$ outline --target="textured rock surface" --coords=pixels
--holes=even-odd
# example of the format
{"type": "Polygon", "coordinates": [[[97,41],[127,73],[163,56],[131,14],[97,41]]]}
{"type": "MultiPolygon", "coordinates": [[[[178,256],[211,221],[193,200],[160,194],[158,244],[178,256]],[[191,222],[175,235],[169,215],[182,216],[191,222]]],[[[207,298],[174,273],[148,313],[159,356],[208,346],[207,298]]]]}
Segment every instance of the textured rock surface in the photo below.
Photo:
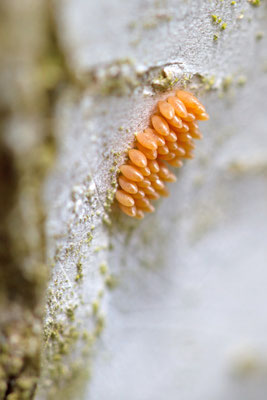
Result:
{"type": "Polygon", "coordinates": [[[68,0],[56,4],[56,21],[60,41],[72,75],[82,89],[69,88],[62,91],[55,116],[58,153],[56,167],[47,182],[44,195],[47,207],[48,254],[54,267],[49,291],[45,335],[43,383],[36,398],[54,398],[57,386],[64,398],[101,400],[198,399],[263,399],[266,392],[267,353],[265,303],[267,211],[266,205],[267,141],[266,98],[267,81],[266,68],[266,4],[256,7],[243,0],[234,5],[229,1],[98,1],[68,0]],[[177,184],[171,186],[171,197],[158,204],[156,213],[139,222],[130,221],[114,209],[108,217],[117,167],[136,130],[145,126],[156,102],[175,86],[186,84],[200,96],[211,116],[210,122],[203,125],[204,141],[197,146],[196,159],[188,163],[179,171],[177,184]],[[82,376],[90,363],[91,379],[82,376]],[[223,20],[219,23],[212,22],[212,14],[223,20]],[[223,23],[227,23],[226,30],[221,29],[223,23]],[[84,396],[77,388],[86,390],[84,396]]]}

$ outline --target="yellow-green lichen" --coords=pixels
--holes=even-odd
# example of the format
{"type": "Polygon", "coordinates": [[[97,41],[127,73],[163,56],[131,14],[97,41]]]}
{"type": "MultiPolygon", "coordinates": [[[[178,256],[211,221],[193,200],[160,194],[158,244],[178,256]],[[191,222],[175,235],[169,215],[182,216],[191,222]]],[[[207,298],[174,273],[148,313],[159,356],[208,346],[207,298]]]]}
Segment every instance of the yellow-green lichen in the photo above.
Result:
{"type": "Polygon", "coordinates": [[[108,275],[105,280],[105,283],[108,288],[112,290],[113,289],[118,285],[118,279],[113,275],[108,275]]]}
{"type": "Polygon", "coordinates": [[[264,35],[264,32],[257,32],[255,36],[256,40],[259,41],[262,39],[263,39],[264,35]]]}
{"type": "Polygon", "coordinates": [[[259,7],[261,4],[261,0],[248,0],[248,1],[251,5],[255,7],[259,7]]]}
{"type": "Polygon", "coordinates": [[[170,89],[178,82],[178,78],[173,76],[173,74],[169,71],[162,69],[158,76],[152,79],[151,84],[155,91],[165,91],[170,89]]]}
{"type": "Polygon", "coordinates": [[[83,270],[81,260],[79,260],[76,265],[77,273],[75,279],[76,282],[80,281],[83,277],[83,270]]]}
{"type": "Polygon", "coordinates": [[[112,223],[109,217],[107,216],[109,215],[104,215],[102,219],[103,223],[108,226],[111,226],[112,224],[112,223]]]}
{"type": "Polygon", "coordinates": [[[215,77],[214,75],[210,76],[205,76],[199,75],[201,80],[201,84],[202,83],[205,90],[208,91],[213,89],[215,84],[215,77]]]}
{"type": "Polygon", "coordinates": [[[100,335],[102,332],[104,328],[105,324],[105,319],[104,315],[98,315],[96,322],[95,331],[94,329],[94,334],[96,337],[100,336],[100,335]]]}
{"type": "Polygon", "coordinates": [[[231,75],[229,75],[225,77],[222,81],[222,87],[223,91],[226,91],[224,92],[228,91],[228,90],[231,86],[233,82],[233,76],[231,75]]]}
{"type": "Polygon", "coordinates": [[[106,262],[102,262],[99,267],[99,270],[102,275],[105,275],[108,271],[108,266],[106,262]]]}
{"type": "Polygon", "coordinates": [[[87,235],[87,239],[85,241],[86,244],[90,245],[93,239],[93,236],[91,232],[88,232],[87,235]]]}
{"type": "Polygon", "coordinates": [[[95,316],[97,313],[98,313],[100,305],[99,300],[94,300],[92,303],[92,311],[95,316]]]}
{"type": "Polygon", "coordinates": [[[244,86],[245,85],[247,81],[247,77],[243,75],[239,76],[237,80],[237,84],[240,86],[244,86]]]}
{"type": "Polygon", "coordinates": [[[70,321],[74,321],[75,315],[75,309],[77,308],[76,304],[75,306],[71,306],[71,305],[67,307],[66,310],[66,314],[67,316],[70,321]]]}

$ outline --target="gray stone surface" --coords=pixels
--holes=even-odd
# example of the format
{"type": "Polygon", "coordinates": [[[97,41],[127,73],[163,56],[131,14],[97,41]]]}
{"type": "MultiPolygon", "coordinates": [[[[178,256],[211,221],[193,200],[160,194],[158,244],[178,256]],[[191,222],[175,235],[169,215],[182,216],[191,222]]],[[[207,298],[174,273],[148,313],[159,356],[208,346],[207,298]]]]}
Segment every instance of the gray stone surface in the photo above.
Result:
{"type": "MultiPolygon", "coordinates": [[[[224,399],[235,400],[266,399],[267,351],[266,283],[267,191],[267,124],[266,109],[267,69],[266,2],[257,8],[243,0],[232,6],[229,1],[105,1],[68,0],[57,5],[57,15],[60,37],[72,71],[86,87],[79,99],[66,95],[60,102],[57,112],[59,153],[56,169],[51,175],[45,191],[48,207],[48,236],[51,241],[50,256],[58,245],[62,250],[71,243],[80,251],[71,257],[61,256],[55,267],[52,283],[61,274],[68,276],[69,286],[63,297],[72,291],[77,302],[77,315],[84,328],[91,330],[93,316],[89,310],[100,288],[105,292],[99,311],[106,314],[106,326],[96,346],[92,362],[92,377],[83,396],[77,395],[71,398],[94,400],[173,400],[224,399]],[[110,168],[114,159],[111,152],[124,150],[133,138],[134,131],[147,125],[149,116],[159,99],[169,93],[154,93],[145,71],[168,65],[173,77],[192,76],[190,88],[199,94],[211,117],[209,123],[201,123],[204,139],[197,147],[195,160],[189,162],[177,173],[178,182],[171,185],[171,197],[159,202],[155,213],[142,221],[132,222],[112,208],[110,229],[102,224],[106,191],[110,186],[110,168]],[[132,59],[133,70],[126,64],[125,76],[131,80],[135,69],[140,80],[137,88],[120,97],[113,95],[99,96],[99,88],[104,86],[112,73],[108,66],[119,59],[132,59]],[[119,284],[112,292],[107,289],[98,268],[104,258],[119,284]],[[75,284],[76,264],[78,257],[84,258],[83,281],[75,284]],[[225,31],[211,21],[211,14],[217,14],[227,25],[225,31]],[[94,224],[95,228],[91,245],[79,247],[94,224]],[[95,247],[112,243],[112,250],[95,253],[95,247]],[[85,77],[94,70],[98,78],[96,84],[85,77]],[[92,203],[85,201],[87,190],[92,190],[92,203]],[[96,213],[81,225],[81,215],[89,215],[96,213]],[[260,32],[266,33],[259,41],[260,32]],[[213,34],[219,34],[215,42],[213,34]]],[[[122,74],[115,66],[115,76],[122,74]]]]}

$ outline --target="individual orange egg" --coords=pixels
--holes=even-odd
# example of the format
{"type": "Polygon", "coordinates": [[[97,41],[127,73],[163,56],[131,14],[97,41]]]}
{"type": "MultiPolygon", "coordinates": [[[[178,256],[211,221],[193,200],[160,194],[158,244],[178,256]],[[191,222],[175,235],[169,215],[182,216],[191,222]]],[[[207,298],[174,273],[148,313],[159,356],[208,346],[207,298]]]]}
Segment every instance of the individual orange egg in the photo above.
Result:
{"type": "Polygon", "coordinates": [[[130,207],[134,205],[135,203],[134,199],[126,192],[122,190],[117,190],[115,195],[118,202],[127,207],[130,207]]]}
{"type": "Polygon", "coordinates": [[[182,119],[181,119],[175,115],[173,118],[174,119],[168,120],[169,125],[173,126],[171,127],[182,128],[183,126],[183,124],[182,119]]]}
{"type": "Polygon", "coordinates": [[[139,143],[136,144],[138,149],[145,155],[147,159],[151,160],[155,160],[157,157],[157,151],[155,150],[151,150],[147,149],[144,147],[139,143]]]}
{"type": "Polygon", "coordinates": [[[205,108],[204,107],[197,99],[197,98],[190,93],[185,91],[179,90],[176,93],[176,95],[184,104],[187,109],[192,110],[193,110],[198,113],[203,113],[205,112],[205,108]]]}
{"type": "Polygon", "coordinates": [[[173,153],[177,156],[175,157],[183,157],[185,155],[185,151],[183,147],[179,145],[178,149],[174,150],[173,149],[173,153]]]}
{"type": "Polygon", "coordinates": [[[195,143],[191,140],[192,141],[183,142],[179,142],[179,145],[183,147],[183,149],[187,151],[188,150],[193,150],[195,147],[195,143]]]}
{"type": "Polygon", "coordinates": [[[180,133],[176,136],[178,137],[178,142],[186,142],[191,140],[193,138],[187,133],[180,133]]]}
{"type": "Polygon", "coordinates": [[[194,152],[188,151],[187,151],[185,155],[184,154],[183,158],[192,159],[195,157],[193,153],[194,152]]]}
{"type": "Polygon", "coordinates": [[[143,211],[150,213],[155,211],[155,210],[154,206],[150,204],[149,206],[145,207],[142,208],[143,211]]]}
{"type": "Polygon", "coordinates": [[[150,203],[148,198],[144,197],[143,199],[136,200],[136,206],[140,208],[145,208],[150,206],[152,204],[150,203]]]}
{"type": "Polygon", "coordinates": [[[158,179],[154,181],[152,181],[152,185],[154,189],[158,190],[162,190],[166,187],[165,186],[162,180],[158,179]]]}
{"type": "Polygon", "coordinates": [[[142,188],[150,186],[151,184],[150,180],[149,180],[151,176],[151,173],[148,180],[147,178],[143,180],[144,181],[138,183],[138,187],[141,187],[142,188]]]}
{"type": "Polygon", "coordinates": [[[176,132],[174,133],[187,133],[189,132],[189,128],[188,123],[183,123],[182,127],[180,128],[175,127],[172,129],[176,132]]]}
{"type": "Polygon", "coordinates": [[[188,122],[187,125],[191,133],[192,132],[199,131],[199,127],[197,121],[190,121],[192,122],[188,122]]]}
{"type": "Polygon", "coordinates": [[[175,153],[177,156],[181,156],[185,154],[185,152],[182,146],[177,142],[173,143],[169,142],[168,145],[168,147],[170,151],[175,153]]]}
{"type": "Polygon", "coordinates": [[[200,113],[202,114],[197,114],[197,119],[200,120],[209,120],[209,115],[206,113],[200,113]]]}
{"type": "Polygon", "coordinates": [[[174,96],[170,96],[167,101],[168,101],[168,103],[172,105],[174,109],[177,116],[182,118],[186,118],[188,114],[185,106],[182,101],[178,99],[178,98],[174,96]]]}
{"type": "Polygon", "coordinates": [[[170,173],[164,180],[168,182],[171,182],[172,183],[177,181],[177,179],[175,175],[171,172],[170,173]]]}
{"type": "Polygon", "coordinates": [[[167,145],[163,145],[165,146],[162,146],[158,148],[158,154],[163,155],[165,155],[169,153],[169,149],[167,145]]]}
{"type": "Polygon", "coordinates": [[[157,150],[157,143],[152,133],[143,131],[144,132],[139,132],[136,134],[136,138],[139,143],[144,147],[150,150],[157,150]]]}
{"type": "Polygon", "coordinates": [[[147,166],[147,159],[143,153],[139,150],[135,149],[130,149],[128,152],[129,157],[130,159],[137,167],[141,167],[142,168],[147,166]]]}
{"type": "Polygon", "coordinates": [[[142,170],[148,168],[146,167],[143,168],[137,167],[129,158],[128,163],[127,165],[131,165],[132,166],[143,175],[142,171],[144,171],[142,170]]]}
{"type": "Polygon", "coordinates": [[[154,129],[148,128],[144,130],[146,131],[144,132],[148,132],[153,135],[153,137],[155,140],[158,146],[163,146],[165,143],[165,139],[157,133],[154,129]]]}
{"type": "Polygon", "coordinates": [[[175,175],[170,171],[169,171],[167,167],[163,167],[159,173],[160,174],[158,174],[162,181],[171,182],[175,182],[177,180],[175,175]]]}
{"type": "Polygon", "coordinates": [[[153,195],[155,193],[155,189],[151,186],[148,187],[143,189],[143,190],[146,196],[147,195],[153,195]]]}
{"type": "Polygon", "coordinates": [[[146,177],[150,175],[150,173],[151,173],[149,168],[147,167],[143,168],[139,168],[139,170],[142,174],[142,175],[146,177]]]}
{"type": "Polygon", "coordinates": [[[159,165],[160,169],[158,175],[161,179],[165,179],[170,173],[170,171],[166,165],[162,162],[159,165]]]}
{"type": "Polygon", "coordinates": [[[175,158],[176,155],[174,154],[176,153],[170,152],[169,153],[165,155],[160,155],[159,153],[158,158],[161,160],[170,160],[174,158],[175,158]]]}
{"type": "Polygon", "coordinates": [[[151,182],[155,181],[160,178],[159,177],[157,174],[154,174],[152,173],[149,178],[150,179],[150,183],[151,182]]]}
{"type": "Polygon", "coordinates": [[[119,179],[119,184],[123,190],[131,194],[137,193],[138,192],[138,188],[136,184],[135,183],[130,181],[126,178],[124,176],[120,176],[119,179]]]}
{"type": "Polygon", "coordinates": [[[175,142],[177,139],[177,135],[172,131],[171,131],[168,136],[165,137],[165,140],[168,142],[175,142]]]}
{"type": "Polygon", "coordinates": [[[119,205],[121,209],[125,214],[129,216],[134,217],[136,216],[136,208],[135,206],[131,207],[127,207],[119,203],[119,205]]]}
{"type": "Polygon", "coordinates": [[[130,159],[128,162],[128,165],[130,165],[136,168],[137,172],[138,171],[145,177],[150,175],[150,169],[147,167],[142,168],[135,166],[135,165],[130,159]]]}
{"type": "Polygon", "coordinates": [[[188,112],[187,117],[182,118],[184,121],[189,122],[195,121],[195,119],[196,119],[194,114],[193,113],[189,113],[188,112]]]}
{"type": "Polygon", "coordinates": [[[194,142],[192,141],[194,140],[191,140],[189,141],[184,144],[184,148],[186,149],[190,149],[191,150],[196,148],[196,146],[194,142]]]}
{"type": "Polygon", "coordinates": [[[153,115],[151,118],[151,121],[154,128],[158,133],[164,136],[166,136],[169,134],[170,130],[169,126],[165,119],[157,115],[153,115]]]}
{"type": "Polygon", "coordinates": [[[138,192],[134,194],[132,194],[132,197],[135,199],[140,199],[145,197],[145,192],[141,189],[139,188],[138,192]]]}
{"type": "Polygon", "coordinates": [[[158,104],[159,110],[163,117],[164,117],[169,120],[173,118],[175,115],[175,111],[172,105],[165,101],[159,101],[158,104]]]}
{"type": "Polygon", "coordinates": [[[159,199],[160,197],[159,193],[156,192],[156,191],[152,194],[146,194],[146,196],[148,199],[155,200],[159,199]]]}
{"type": "Polygon", "coordinates": [[[151,173],[157,173],[159,170],[159,166],[156,160],[150,160],[152,161],[148,161],[148,168],[150,169],[151,173]]]}
{"type": "Polygon", "coordinates": [[[160,194],[160,195],[164,197],[168,197],[169,196],[169,192],[167,188],[165,187],[161,190],[156,191],[160,194]]]}
{"type": "Polygon", "coordinates": [[[192,137],[193,138],[197,140],[199,140],[203,139],[203,136],[201,132],[197,131],[191,132],[190,130],[190,134],[192,137]]]}
{"type": "MultiPolygon", "coordinates": [[[[179,168],[183,166],[183,163],[179,158],[178,156],[177,158],[175,158],[172,160],[168,161],[170,165],[174,167],[179,168]]],[[[182,156],[185,157],[185,156],[186,155],[182,156]]]]}
{"type": "Polygon", "coordinates": [[[178,146],[177,142],[167,142],[168,149],[171,151],[177,150],[179,146],[178,146]]]}
{"type": "Polygon", "coordinates": [[[142,174],[134,167],[130,165],[125,165],[127,164],[120,166],[120,170],[123,175],[130,180],[136,182],[141,182],[144,178],[142,174]]]}

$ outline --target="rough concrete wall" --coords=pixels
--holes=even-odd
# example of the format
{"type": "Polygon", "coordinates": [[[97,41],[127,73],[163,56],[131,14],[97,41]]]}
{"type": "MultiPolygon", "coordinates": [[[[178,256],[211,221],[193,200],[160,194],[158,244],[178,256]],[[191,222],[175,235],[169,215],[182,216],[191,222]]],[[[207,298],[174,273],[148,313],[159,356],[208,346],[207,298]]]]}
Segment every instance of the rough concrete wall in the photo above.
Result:
{"type": "Polygon", "coordinates": [[[245,0],[236,1],[102,1],[69,0],[53,3],[59,43],[67,61],[72,83],[61,88],[55,112],[55,130],[58,152],[55,166],[45,184],[44,194],[47,216],[47,255],[53,271],[50,286],[47,293],[42,378],[36,399],[65,398],[101,400],[124,399],[134,400],[163,399],[263,399],[266,392],[267,344],[265,336],[267,321],[264,314],[266,265],[266,134],[267,127],[266,114],[266,2],[257,7],[245,0]],[[178,182],[172,186],[170,198],[158,203],[156,212],[140,222],[130,221],[112,205],[117,169],[136,130],[145,127],[158,100],[171,93],[174,88],[186,86],[202,99],[211,117],[210,123],[203,123],[204,140],[198,145],[195,160],[187,163],[178,173],[178,182]]]}

